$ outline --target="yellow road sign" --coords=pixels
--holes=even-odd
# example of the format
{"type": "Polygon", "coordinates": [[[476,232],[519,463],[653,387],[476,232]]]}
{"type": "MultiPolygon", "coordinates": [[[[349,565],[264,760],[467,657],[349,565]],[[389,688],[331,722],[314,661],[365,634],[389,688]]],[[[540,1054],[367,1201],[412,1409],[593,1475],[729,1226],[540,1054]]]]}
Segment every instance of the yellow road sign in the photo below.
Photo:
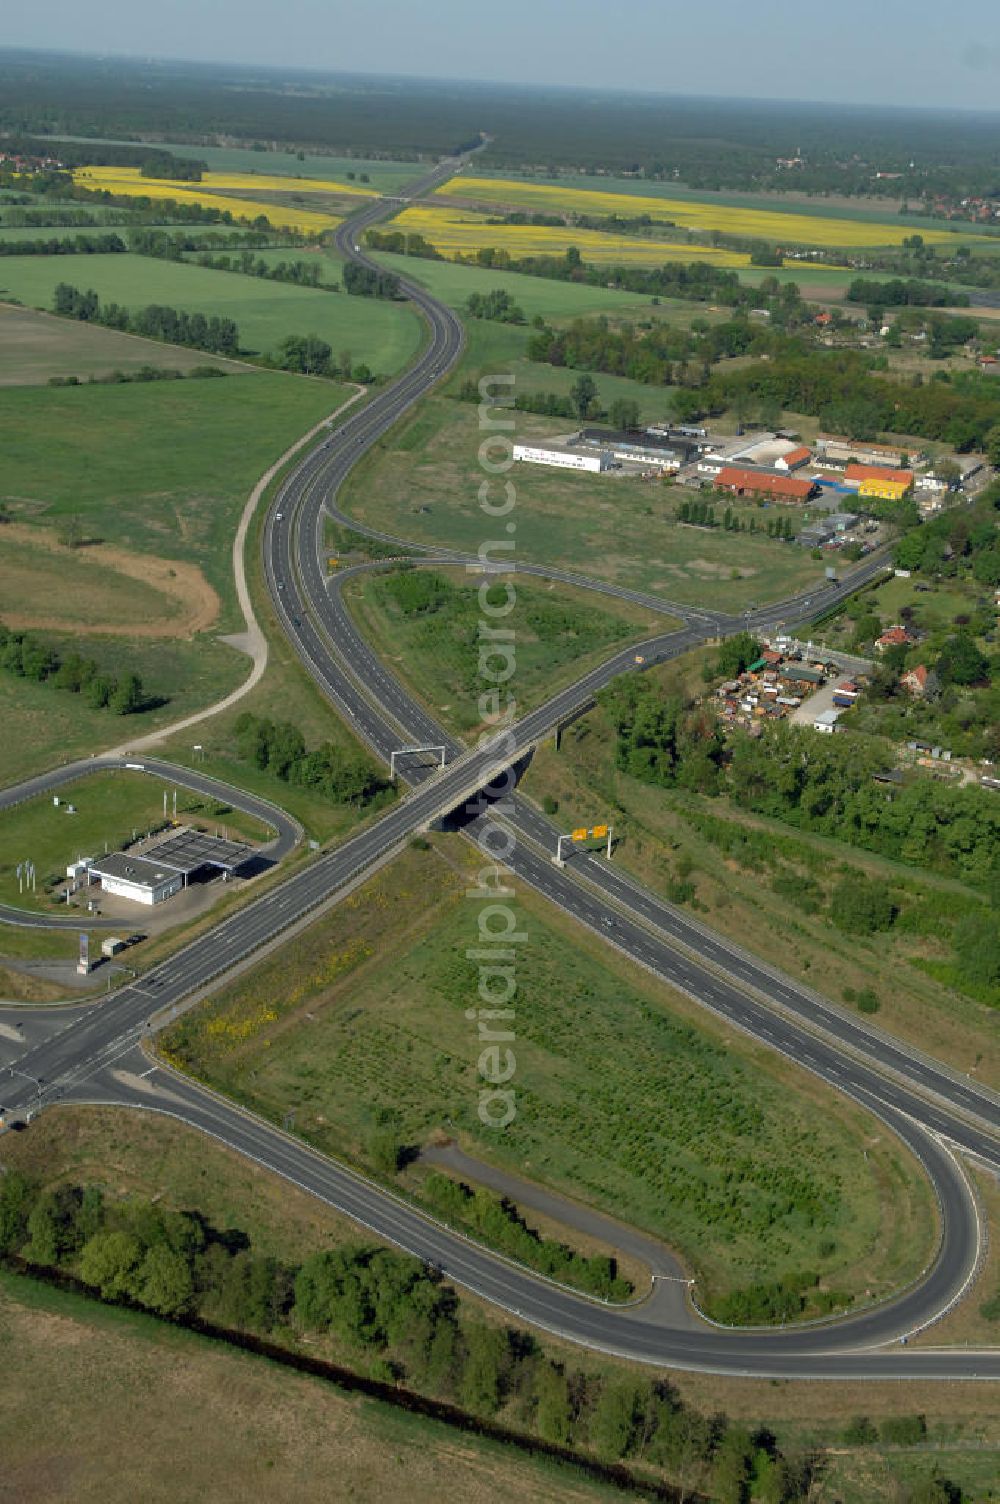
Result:
{"type": "Polygon", "coordinates": [[[575,842],[586,840],[588,832],[586,827],[573,830],[571,834],[571,839],[575,842]]]}
{"type": "Polygon", "coordinates": [[[593,827],[590,833],[592,838],[596,838],[603,839],[607,837],[608,833],[608,825],[604,824],[593,827]]]}

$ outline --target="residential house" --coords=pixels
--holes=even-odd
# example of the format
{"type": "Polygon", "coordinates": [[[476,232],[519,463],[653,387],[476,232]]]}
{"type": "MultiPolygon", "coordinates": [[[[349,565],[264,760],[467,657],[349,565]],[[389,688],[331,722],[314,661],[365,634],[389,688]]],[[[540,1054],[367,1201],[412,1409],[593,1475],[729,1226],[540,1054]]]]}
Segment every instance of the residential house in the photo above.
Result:
{"type": "Polygon", "coordinates": [[[883,652],[892,647],[910,645],[914,640],[909,631],[900,624],[895,624],[882,633],[876,641],[875,646],[876,651],[883,652]]]}

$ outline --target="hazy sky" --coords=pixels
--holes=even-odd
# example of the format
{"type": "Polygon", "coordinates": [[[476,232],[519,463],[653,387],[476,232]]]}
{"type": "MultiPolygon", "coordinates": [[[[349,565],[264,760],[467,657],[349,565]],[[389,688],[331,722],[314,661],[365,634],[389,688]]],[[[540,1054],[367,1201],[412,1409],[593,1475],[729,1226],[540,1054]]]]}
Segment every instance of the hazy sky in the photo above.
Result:
{"type": "Polygon", "coordinates": [[[916,0],[678,0],[616,4],[611,0],[507,0],[493,7],[476,0],[353,0],[126,0],[49,0],[49,4],[10,6],[3,30],[3,45],[307,67],[330,70],[543,83],[599,85],[676,93],[1000,109],[1000,7],[995,0],[952,0],[934,5],[916,0]]]}

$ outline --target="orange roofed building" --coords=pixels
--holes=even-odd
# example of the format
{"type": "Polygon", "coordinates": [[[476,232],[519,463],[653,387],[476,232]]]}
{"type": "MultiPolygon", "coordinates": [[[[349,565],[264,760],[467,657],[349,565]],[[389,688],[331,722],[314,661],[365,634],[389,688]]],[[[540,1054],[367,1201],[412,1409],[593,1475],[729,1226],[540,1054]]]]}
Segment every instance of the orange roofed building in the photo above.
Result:
{"type": "Polygon", "coordinates": [[[794,476],[776,474],[770,471],[725,465],[715,481],[716,489],[738,495],[765,496],[781,502],[804,502],[810,499],[816,489],[812,481],[794,476]]]}

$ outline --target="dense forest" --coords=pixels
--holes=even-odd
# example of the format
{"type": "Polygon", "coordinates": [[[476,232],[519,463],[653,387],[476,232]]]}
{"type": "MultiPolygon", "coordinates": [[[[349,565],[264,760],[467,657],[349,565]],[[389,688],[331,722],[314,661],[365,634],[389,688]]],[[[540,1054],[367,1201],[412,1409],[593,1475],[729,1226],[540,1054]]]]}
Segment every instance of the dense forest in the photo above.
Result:
{"type": "Polygon", "coordinates": [[[249,145],[279,142],[358,155],[434,158],[487,140],[482,162],[493,167],[615,172],[702,188],[788,188],[789,172],[777,164],[798,154],[793,186],[800,192],[879,193],[891,201],[943,192],[958,196],[995,190],[1000,182],[995,130],[989,117],[970,113],[847,108],[822,103],[746,101],[547,87],[428,81],[325,74],[313,71],[90,58],[9,51],[0,56],[0,129],[16,135],[106,137],[135,142],[141,137],[190,143],[196,171],[197,145],[223,136],[249,145]]]}

